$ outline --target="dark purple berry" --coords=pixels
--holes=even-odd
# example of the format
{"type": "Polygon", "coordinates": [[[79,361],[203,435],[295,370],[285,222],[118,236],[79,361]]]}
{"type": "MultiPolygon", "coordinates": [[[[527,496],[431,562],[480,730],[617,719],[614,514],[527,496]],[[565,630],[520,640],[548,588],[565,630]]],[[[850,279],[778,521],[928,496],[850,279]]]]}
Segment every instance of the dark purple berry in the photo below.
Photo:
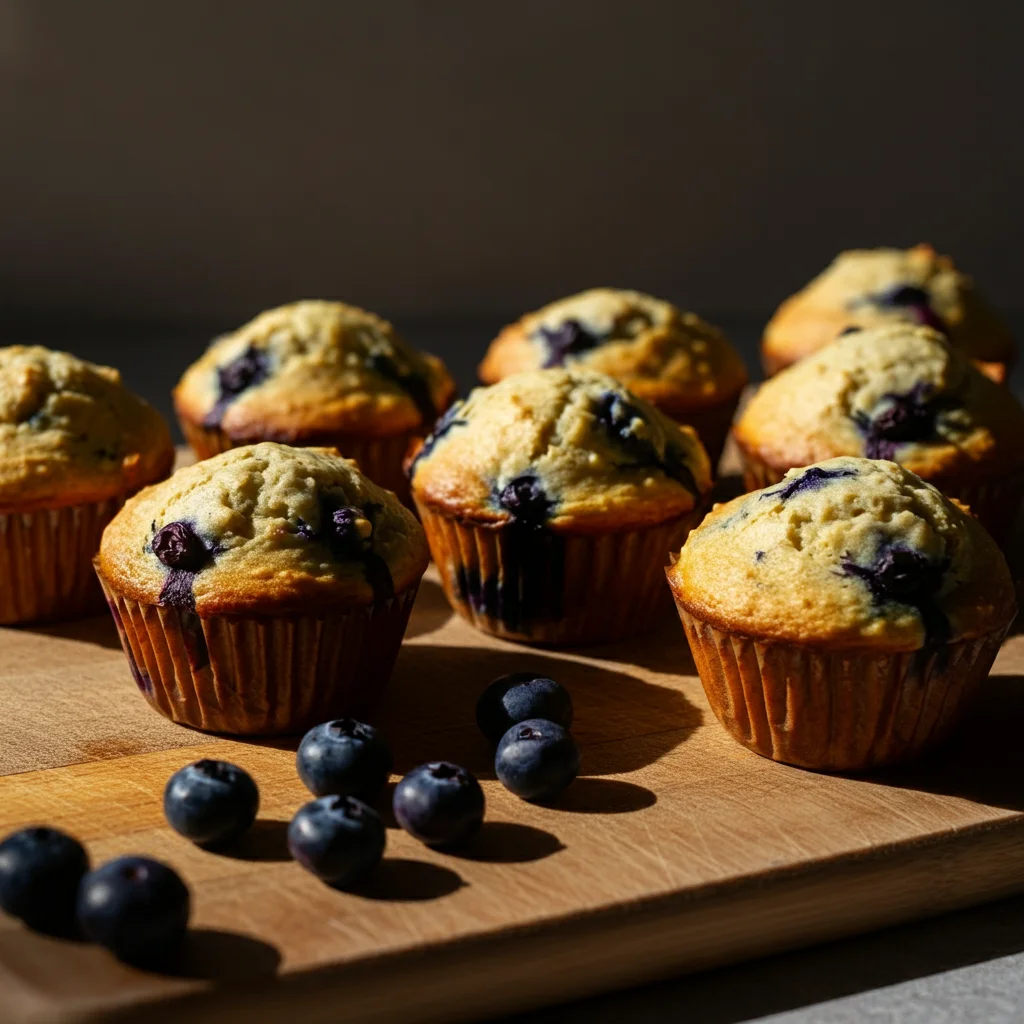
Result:
{"type": "Polygon", "coordinates": [[[577,776],[580,763],[579,749],[569,733],[561,725],[541,719],[533,719],[512,726],[500,740],[495,757],[495,772],[500,782],[514,794],[527,801],[540,801],[551,800],[567,788],[577,776]]]}
{"type": "Polygon", "coordinates": [[[328,795],[306,804],[296,814],[288,827],[288,846],[293,857],[305,868],[329,884],[341,888],[350,887],[364,878],[381,861],[386,843],[386,830],[377,812],[357,799],[348,796],[328,795]]]}
{"type": "Polygon", "coordinates": [[[186,935],[190,911],[190,896],[187,886],[173,869],[157,860],[127,855],[107,863],[85,876],[79,889],[77,905],[78,923],[87,938],[109,949],[119,958],[130,963],[149,967],[165,962],[180,946],[186,935]]]}
{"type": "Polygon", "coordinates": [[[258,811],[259,801],[258,788],[250,775],[238,766],[223,761],[204,759],[183,767],[173,774],[165,787],[164,798],[164,811],[168,822],[174,830],[200,846],[213,848],[228,845],[240,838],[251,827],[258,811]]]}
{"type": "Polygon", "coordinates": [[[438,411],[435,405],[427,380],[421,375],[410,368],[401,368],[392,357],[381,353],[375,353],[368,356],[366,360],[367,367],[380,376],[394,383],[408,395],[417,408],[423,425],[430,425],[435,421],[438,411]]]}
{"type": "Polygon", "coordinates": [[[267,353],[260,349],[250,347],[230,362],[218,368],[217,373],[221,397],[234,397],[265,380],[268,374],[269,365],[267,353]]]}
{"type": "Polygon", "coordinates": [[[840,478],[847,478],[857,476],[856,471],[852,469],[828,469],[812,466],[799,476],[785,484],[777,490],[761,493],[761,500],[768,499],[776,499],[784,502],[799,493],[818,490],[825,486],[833,480],[840,478]]]}
{"type": "Polygon", "coordinates": [[[487,739],[496,744],[512,725],[528,720],[540,718],[555,722],[567,729],[571,727],[573,716],[573,705],[568,691],[555,681],[545,676],[529,672],[506,674],[494,680],[485,690],[479,699],[476,709],[477,724],[487,739]]]}
{"type": "Polygon", "coordinates": [[[202,567],[209,557],[209,553],[205,545],[190,525],[184,522],[173,522],[164,526],[154,534],[151,545],[154,554],[167,568],[196,572],[202,567]]]}
{"type": "Polygon", "coordinates": [[[0,844],[0,908],[25,922],[31,928],[48,933],[65,934],[71,930],[75,919],[75,907],[78,888],[89,867],[87,854],[81,844],[69,835],[51,827],[35,826],[11,833],[0,844]]]}
{"type": "Polygon", "coordinates": [[[951,395],[933,395],[933,385],[920,381],[906,394],[888,394],[884,396],[885,406],[873,417],[863,413],[856,414],[853,419],[865,438],[865,453],[868,458],[893,460],[902,444],[915,441],[922,442],[936,439],[937,417],[942,412],[959,406],[959,399],[951,395]]]}
{"type": "Polygon", "coordinates": [[[382,735],[373,726],[350,719],[340,719],[316,726],[303,737],[296,756],[298,774],[308,789],[316,796],[336,795],[353,796],[363,800],[371,800],[380,792],[388,780],[392,767],[392,753],[382,735]]]}
{"type": "Polygon", "coordinates": [[[569,319],[556,328],[540,328],[539,333],[546,351],[546,356],[542,365],[547,368],[563,365],[568,357],[579,355],[599,346],[605,339],[600,335],[590,332],[577,320],[569,319]]]}
{"type": "Polygon", "coordinates": [[[410,771],[398,784],[393,795],[393,810],[400,827],[430,847],[451,848],[463,844],[478,831],[483,820],[485,804],[483,791],[475,777],[463,768],[448,762],[430,762],[410,771]]]}
{"type": "Polygon", "coordinates": [[[511,480],[501,491],[498,498],[499,505],[509,512],[514,522],[530,526],[543,526],[547,521],[549,514],[555,503],[548,498],[540,481],[532,475],[524,475],[511,480]]]}

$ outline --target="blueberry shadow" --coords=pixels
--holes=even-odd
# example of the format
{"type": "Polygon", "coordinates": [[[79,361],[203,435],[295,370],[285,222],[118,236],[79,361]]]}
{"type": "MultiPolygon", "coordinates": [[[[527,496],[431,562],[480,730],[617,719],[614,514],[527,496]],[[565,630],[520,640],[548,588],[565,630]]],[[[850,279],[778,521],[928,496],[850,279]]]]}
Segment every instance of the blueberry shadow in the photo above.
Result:
{"type": "Polygon", "coordinates": [[[434,632],[444,626],[454,614],[444,595],[442,587],[432,580],[424,579],[421,583],[415,604],[410,618],[405,637],[409,639],[434,632]]]}
{"type": "Polygon", "coordinates": [[[395,771],[400,775],[429,760],[452,760],[483,778],[493,778],[493,750],[475,727],[475,705],[480,694],[495,677],[511,671],[530,670],[555,678],[571,692],[575,710],[572,730],[583,751],[583,775],[623,774],[650,765],[683,742],[702,722],[702,714],[677,688],[648,682],[627,672],[590,664],[570,655],[558,656],[530,651],[414,645],[404,646],[379,717],[396,757],[395,771]]]}
{"type": "Polygon", "coordinates": [[[57,639],[62,639],[93,644],[97,646],[113,650],[121,650],[122,647],[113,618],[107,611],[82,619],[42,624],[33,624],[17,627],[19,630],[57,639]]]}
{"type": "Polygon", "coordinates": [[[368,899],[389,902],[422,902],[441,898],[452,894],[466,884],[458,873],[448,868],[428,862],[401,858],[385,858],[366,881],[350,891],[355,895],[368,899]]]}
{"type": "Polygon", "coordinates": [[[558,797],[545,805],[562,812],[592,814],[621,814],[634,812],[654,805],[657,801],[656,793],[645,787],[624,780],[580,777],[558,797]]]}
{"type": "Polygon", "coordinates": [[[456,857],[474,861],[509,864],[539,861],[566,848],[555,835],[545,830],[519,823],[511,822],[485,821],[479,832],[466,847],[447,852],[456,857]]]}
{"type": "Polygon", "coordinates": [[[372,804],[377,811],[387,829],[400,829],[399,825],[393,811],[393,797],[397,781],[388,782],[372,804]]]}
{"type": "Polygon", "coordinates": [[[189,931],[183,947],[172,961],[149,968],[157,973],[172,977],[211,981],[225,985],[240,984],[276,975],[281,961],[281,954],[273,945],[250,936],[215,929],[197,928],[189,931]]]}
{"type": "Polygon", "coordinates": [[[210,852],[233,859],[256,862],[286,862],[292,859],[287,844],[288,821],[277,819],[257,819],[246,834],[231,846],[210,850],[210,852]]]}
{"type": "Polygon", "coordinates": [[[1024,715],[1024,675],[989,676],[963,722],[949,740],[912,764],[872,774],[868,781],[925,792],[965,798],[983,805],[1017,811],[1024,810],[1024,787],[1019,783],[1024,774],[1024,751],[1019,738],[1019,723],[1024,715]]]}

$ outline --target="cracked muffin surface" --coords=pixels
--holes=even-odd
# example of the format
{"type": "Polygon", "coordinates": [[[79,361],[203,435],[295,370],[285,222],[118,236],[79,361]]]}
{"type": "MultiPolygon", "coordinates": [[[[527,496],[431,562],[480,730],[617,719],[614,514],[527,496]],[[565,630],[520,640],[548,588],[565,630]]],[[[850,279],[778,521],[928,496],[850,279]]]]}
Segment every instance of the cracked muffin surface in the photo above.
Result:
{"type": "Polygon", "coordinates": [[[72,505],[123,496],[166,475],[173,461],[173,447],[167,425],[157,411],[125,387],[117,370],[38,346],[13,346],[0,349],[0,510],[24,510],[72,505]]]}
{"type": "Polygon", "coordinates": [[[514,517],[540,519],[555,530],[640,526],[694,511],[712,487],[708,456],[691,428],[679,425],[608,376],[576,369],[545,369],[514,375],[493,386],[474,390],[466,400],[454,404],[409,467],[416,500],[477,522],[503,523],[514,517]]]}
{"type": "Polygon", "coordinates": [[[995,379],[1004,380],[1014,359],[1014,345],[1008,329],[980,297],[971,278],[959,271],[950,257],[938,254],[931,246],[922,244],[908,249],[886,248],[844,251],[808,285],[782,303],[766,327],[761,347],[766,370],[772,374],[822,348],[850,326],[865,328],[897,323],[928,325],[945,333],[953,346],[978,363],[995,379]]]}
{"type": "Polygon", "coordinates": [[[733,430],[741,448],[779,471],[843,455],[890,459],[931,480],[950,476],[961,480],[1024,468],[1024,409],[1008,389],[992,382],[932,328],[898,324],[850,332],[764,383],[748,404],[733,430]]]}
{"type": "Polygon", "coordinates": [[[788,472],[783,482],[717,506],[690,536],[667,573],[676,598],[697,617],[724,630],[758,638],[839,649],[917,650],[928,642],[939,643],[987,634],[1010,623],[1016,612],[1013,584],[1003,555],[981,524],[933,487],[893,462],[843,457],[788,472]]]}
{"type": "Polygon", "coordinates": [[[693,313],[682,311],[670,303],[636,291],[605,288],[596,288],[556,301],[506,327],[492,343],[479,371],[484,383],[494,383],[516,372],[561,366],[609,374],[625,384],[634,393],[676,418],[684,419],[687,411],[713,405],[738,395],[748,379],[741,358],[722,332],[693,313]]]}
{"type": "Polygon", "coordinates": [[[370,604],[413,586],[426,569],[428,558],[425,536],[414,516],[389,492],[377,486],[333,449],[297,448],[270,442],[235,449],[183,469],[163,483],[147,488],[128,502],[104,532],[97,568],[124,595],[144,603],[183,606],[202,615],[226,613],[271,614],[292,610],[308,613],[325,606],[370,604]]]}
{"type": "Polygon", "coordinates": [[[421,430],[425,433],[451,401],[455,385],[440,359],[411,348],[387,321],[367,311],[340,302],[303,301],[268,310],[238,330],[218,339],[185,373],[174,391],[175,408],[182,419],[204,429],[218,429],[239,443],[263,440],[316,442],[340,433],[379,438],[421,430]]]}

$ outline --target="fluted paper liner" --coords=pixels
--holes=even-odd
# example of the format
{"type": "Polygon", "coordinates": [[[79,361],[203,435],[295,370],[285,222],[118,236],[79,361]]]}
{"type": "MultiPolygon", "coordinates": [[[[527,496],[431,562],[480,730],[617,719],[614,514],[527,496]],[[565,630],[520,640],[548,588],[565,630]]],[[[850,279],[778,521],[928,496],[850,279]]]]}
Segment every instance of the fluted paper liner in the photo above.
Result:
{"type": "MultiPolygon", "coordinates": [[[[344,457],[354,460],[362,472],[380,486],[392,491],[407,505],[411,505],[408,480],[402,467],[411,443],[419,434],[413,431],[387,437],[367,438],[344,434],[334,436],[324,434],[310,440],[297,439],[287,442],[300,447],[307,446],[336,447],[344,457]]],[[[235,441],[221,429],[200,427],[179,416],[179,422],[186,440],[198,459],[203,460],[250,442],[235,441]]],[[[265,440],[276,440],[270,437],[265,440]]]]}
{"type": "Polygon", "coordinates": [[[654,625],[671,604],[663,568],[668,552],[678,549],[703,514],[703,509],[651,527],[592,535],[572,535],[538,532],[526,546],[522,535],[505,527],[474,524],[444,515],[422,503],[416,503],[446,596],[454,609],[478,629],[505,639],[555,646],[606,643],[635,635],[654,625]]]}
{"type": "Polygon", "coordinates": [[[800,767],[828,771],[859,771],[908,760],[947,737],[969,700],[987,676],[1008,627],[980,637],[927,647],[907,653],[829,652],[805,646],[760,640],[724,631],[692,615],[677,599],[676,604],[703,687],[713,712],[733,738],[763,756],[800,767]]]}
{"type": "Polygon", "coordinates": [[[135,681],[150,704],[173,721],[209,732],[261,735],[297,733],[333,717],[363,715],[377,704],[392,673],[419,585],[373,605],[317,614],[260,618],[227,615],[203,617],[187,610],[137,602],[121,595],[99,576],[135,681]]]}
{"type": "MultiPolygon", "coordinates": [[[[936,486],[945,494],[967,506],[1000,545],[1005,546],[1009,543],[1024,494],[1024,470],[1008,473],[982,481],[960,481],[950,478],[936,482],[936,486]]],[[[744,484],[748,491],[764,488],[781,482],[787,470],[779,471],[739,446],[744,461],[744,484]]]]}
{"type": "Polygon", "coordinates": [[[121,497],[104,501],[29,512],[0,513],[0,626],[77,617],[99,613],[103,607],[103,596],[93,571],[92,560],[98,549],[103,530],[123,503],[121,497]]]}

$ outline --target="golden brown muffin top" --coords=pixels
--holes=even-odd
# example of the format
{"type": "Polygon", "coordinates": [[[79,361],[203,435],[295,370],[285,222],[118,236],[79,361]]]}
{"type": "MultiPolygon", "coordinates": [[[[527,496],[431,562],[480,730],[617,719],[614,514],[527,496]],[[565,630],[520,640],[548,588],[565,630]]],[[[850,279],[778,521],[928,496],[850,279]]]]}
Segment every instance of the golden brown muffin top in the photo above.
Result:
{"type": "Polygon", "coordinates": [[[173,461],[173,447],[166,423],[152,407],[126,389],[117,370],[90,363],[68,354],[36,346],[14,346],[0,349],[0,511],[66,506],[124,496],[167,474],[173,461]]]}
{"type": "Polygon", "coordinates": [[[957,270],[951,258],[937,253],[931,246],[922,244],[909,249],[886,248],[844,251],[815,279],[781,305],[765,329],[763,347],[767,362],[775,358],[783,365],[797,361],[829,343],[846,327],[875,327],[902,322],[932,326],[946,334],[954,346],[976,361],[1010,364],[1013,359],[1014,346],[1007,328],[980,298],[970,277],[957,270]]]}
{"type": "Polygon", "coordinates": [[[929,328],[899,324],[850,332],[761,385],[733,429],[741,446],[778,470],[844,455],[891,459],[930,480],[946,476],[968,477],[1024,467],[1024,409],[1007,388],[995,384],[974,367],[962,353],[951,348],[943,336],[929,328]]]}
{"type": "Polygon", "coordinates": [[[563,299],[525,316],[505,328],[492,343],[479,371],[484,383],[494,383],[516,372],[563,365],[608,374],[625,384],[633,392],[673,415],[714,404],[738,394],[748,379],[741,358],[722,332],[693,313],[683,312],[671,304],[636,291],[597,288],[563,299]]]}
{"type": "Polygon", "coordinates": [[[425,536],[415,517],[388,491],[378,487],[333,449],[297,448],[266,442],[230,451],[177,471],[170,479],[148,488],[130,500],[104,531],[97,566],[118,592],[143,603],[186,607],[203,615],[226,614],[271,615],[342,605],[368,605],[416,585],[429,563],[425,536]]]}
{"type": "Polygon", "coordinates": [[[694,510],[711,488],[711,471],[708,457],[692,429],[678,424],[632,393],[611,377],[582,370],[552,369],[520,373],[489,387],[475,389],[466,400],[455,404],[428,439],[411,467],[414,498],[451,515],[482,523],[500,524],[515,520],[559,530],[602,531],[660,523],[694,510]]]}
{"type": "Polygon", "coordinates": [[[215,340],[205,354],[185,372],[173,395],[180,416],[200,426],[218,427],[237,442],[264,440],[313,441],[340,434],[383,437],[421,430],[426,433],[454,396],[454,385],[441,360],[410,348],[387,321],[362,309],[338,302],[303,301],[266,311],[235,332],[215,340]]]}
{"type": "Polygon", "coordinates": [[[924,645],[978,636],[1008,626],[1016,611],[1013,583],[1002,553],[980,523],[930,485],[891,461],[839,458],[789,472],[781,483],[717,506],[689,537],[667,575],[676,597],[697,617],[742,635],[835,649],[916,650],[924,645]]]}

